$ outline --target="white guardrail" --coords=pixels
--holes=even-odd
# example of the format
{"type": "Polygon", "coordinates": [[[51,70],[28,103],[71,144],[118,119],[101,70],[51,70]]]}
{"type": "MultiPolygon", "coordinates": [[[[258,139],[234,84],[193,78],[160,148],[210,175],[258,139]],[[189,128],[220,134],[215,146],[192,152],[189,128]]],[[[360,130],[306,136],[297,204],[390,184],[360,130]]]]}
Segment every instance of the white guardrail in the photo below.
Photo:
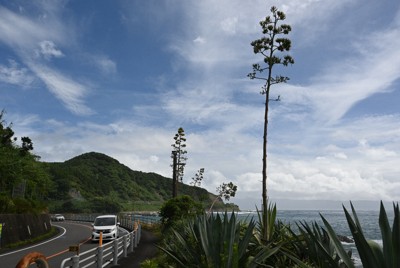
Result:
{"type": "MultiPolygon", "coordinates": [[[[119,258],[124,258],[137,247],[141,236],[141,224],[123,216],[120,220],[120,226],[132,231],[114,240],[87,251],[83,252],[79,252],[79,254],[63,260],[59,268],[85,268],[92,267],[101,268],[106,267],[111,264],[117,266],[119,258]]],[[[94,221],[94,215],[82,215],[76,214],[66,216],[66,219],[76,221],[94,221]]]]}

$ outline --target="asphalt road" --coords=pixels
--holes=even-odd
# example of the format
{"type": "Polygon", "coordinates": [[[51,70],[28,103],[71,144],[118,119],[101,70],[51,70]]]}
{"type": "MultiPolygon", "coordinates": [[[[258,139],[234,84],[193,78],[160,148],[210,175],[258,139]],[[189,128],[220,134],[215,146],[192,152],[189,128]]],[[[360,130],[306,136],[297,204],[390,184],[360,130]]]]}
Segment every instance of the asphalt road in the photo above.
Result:
{"type": "Polygon", "coordinates": [[[40,243],[6,253],[0,254],[0,267],[5,268],[14,268],[20,260],[27,254],[33,252],[39,252],[46,256],[50,267],[60,267],[61,262],[65,259],[75,255],[75,252],[69,252],[69,246],[78,245],[80,246],[80,252],[88,250],[97,246],[97,244],[90,241],[92,227],[91,227],[90,223],[83,223],[71,222],[65,221],[67,222],[61,222],[53,223],[53,225],[59,228],[60,232],[58,235],[48,240],[41,242],[40,243]]]}

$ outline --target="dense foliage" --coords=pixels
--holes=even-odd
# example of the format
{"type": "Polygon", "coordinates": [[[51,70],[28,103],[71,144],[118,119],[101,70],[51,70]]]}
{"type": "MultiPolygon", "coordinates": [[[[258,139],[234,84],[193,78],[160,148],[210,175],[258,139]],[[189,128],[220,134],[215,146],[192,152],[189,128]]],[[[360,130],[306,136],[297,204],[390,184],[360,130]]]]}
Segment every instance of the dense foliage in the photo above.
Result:
{"type": "Polygon", "coordinates": [[[52,183],[44,166],[38,161],[39,157],[31,153],[33,149],[33,143],[29,137],[21,137],[21,145],[17,145],[18,138],[14,136],[11,123],[7,125],[4,119],[4,111],[0,113],[0,213],[14,213],[41,212],[46,209],[45,202],[48,192],[52,185],[52,183]]]}
{"type": "MultiPolygon", "coordinates": [[[[171,197],[172,187],[172,180],[155,173],[147,173],[138,171],[134,171],[109,156],[99,153],[92,152],[83,154],[62,163],[46,163],[55,186],[49,196],[55,205],[51,210],[74,212],[105,212],[104,210],[111,212],[117,212],[120,210],[145,210],[142,206],[152,204],[159,208],[167,200],[171,197]],[[118,208],[117,204],[123,205],[118,208]]],[[[203,203],[204,207],[208,207],[215,195],[208,193],[205,189],[191,186],[179,183],[180,194],[185,195],[189,195],[196,201],[203,203]]]]}
{"type": "Polygon", "coordinates": [[[182,221],[189,219],[204,212],[204,209],[201,203],[194,201],[190,196],[182,195],[171,199],[164,203],[160,210],[159,214],[161,218],[161,223],[165,230],[174,226],[175,226],[182,221]]]}

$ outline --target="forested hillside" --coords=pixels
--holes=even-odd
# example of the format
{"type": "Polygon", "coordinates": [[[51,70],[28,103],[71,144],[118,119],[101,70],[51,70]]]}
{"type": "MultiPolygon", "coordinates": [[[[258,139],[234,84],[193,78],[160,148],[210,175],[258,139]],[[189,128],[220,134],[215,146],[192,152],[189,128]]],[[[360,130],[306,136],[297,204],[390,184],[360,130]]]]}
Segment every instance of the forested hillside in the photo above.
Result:
{"type": "MultiPolygon", "coordinates": [[[[172,191],[172,179],[153,173],[147,173],[139,171],[134,171],[110,157],[104,154],[92,152],[80,155],[62,163],[44,163],[48,170],[51,178],[54,183],[53,189],[49,195],[52,211],[72,211],[76,212],[95,211],[99,212],[106,211],[141,209],[150,209],[158,206],[171,197],[172,191]]],[[[216,196],[209,193],[204,189],[183,184],[180,184],[178,188],[179,194],[183,194],[190,195],[194,200],[203,202],[206,207],[216,196]]]]}

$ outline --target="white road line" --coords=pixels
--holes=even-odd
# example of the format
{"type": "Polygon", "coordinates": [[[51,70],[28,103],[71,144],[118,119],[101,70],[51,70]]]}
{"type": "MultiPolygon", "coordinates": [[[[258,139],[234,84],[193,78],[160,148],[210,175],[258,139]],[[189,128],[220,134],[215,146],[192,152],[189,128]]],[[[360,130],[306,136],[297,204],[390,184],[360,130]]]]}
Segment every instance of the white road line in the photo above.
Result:
{"type": "Polygon", "coordinates": [[[57,225],[52,225],[58,227],[62,229],[63,229],[63,233],[58,236],[44,242],[30,246],[31,247],[22,248],[24,249],[16,250],[11,252],[5,253],[1,255],[0,256],[1,257],[8,255],[10,255],[19,252],[29,249],[45,244],[54,240],[57,239],[62,236],[66,233],[66,229],[64,227],[57,225]]]}

